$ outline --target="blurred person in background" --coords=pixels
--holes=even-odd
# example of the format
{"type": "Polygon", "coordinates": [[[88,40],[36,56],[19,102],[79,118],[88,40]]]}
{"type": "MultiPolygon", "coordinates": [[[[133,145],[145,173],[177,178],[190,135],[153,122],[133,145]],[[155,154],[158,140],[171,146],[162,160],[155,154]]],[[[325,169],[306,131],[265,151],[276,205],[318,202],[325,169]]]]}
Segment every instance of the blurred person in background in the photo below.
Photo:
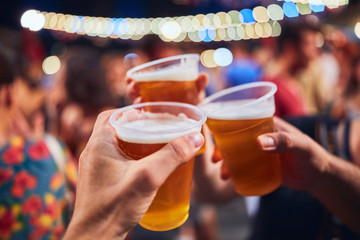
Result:
{"type": "Polygon", "coordinates": [[[310,113],[311,105],[317,106],[316,100],[323,98],[318,96],[320,91],[324,91],[319,87],[314,86],[321,85],[320,78],[307,78],[312,75],[309,67],[310,62],[319,56],[319,49],[316,41],[319,31],[317,27],[307,23],[291,23],[283,26],[281,35],[277,38],[277,53],[275,57],[274,62],[265,67],[265,80],[273,82],[277,85],[278,89],[275,95],[276,111],[276,115],[281,117],[294,116],[302,116],[310,113]],[[302,82],[298,76],[301,72],[305,75],[302,82]],[[304,71],[309,69],[308,73],[304,71]]]}
{"type": "Polygon", "coordinates": [[[333,104],[332,114],[337,118],[342,119],[351,119],[356,118],[360,116],[360,55],[353,59],[349,65],[351,66],[351,72],[347,80],[346,79],[346,84],[336,100],[333,104]]]}
{"type": "MultiPolygon", "coordinates": [[[[44,116],[38,112],[40,98],[31,91],[31,87],[25,84],[23,79],[29,69],[20,64],[15,64],[17,61],[8,57],[1,46],[0,53],[0,173],[0,239],[60,239],[64,232],[72,214],[76,176],[77,176],[76,166],[69,151],[62,142],[44,132],[44,116]],[[28,87],[29,94],[18,95],[28,87]]],[[[14,53],[15,59],[18,57],[14,53]]]]}
{"type": "Polygon", "coordinates": [[[128,71],[132,67],[132,63],[133,59],[128,58],[136,58],[137,56],[131,56],[125,59],[125,53],[117,50],[111,50],[111,51],[104,53],[101,58],[101,66],[105,72],[105,76],[106,82],[103,84],[107,84],[111,93],[111,96],[114,102],[114,106],[119,107],[123,107],[131,103],[127,96],[126,91],[126,85],[125,78],[127,69],[128,71]]]}
{"type": "Polygon", "coordinates": [[[115,103],[108,84],[105,77],[105,73],[100,64],[100,53],[90,47],[74,47],[69,49],[63,65],[62,80],[59,80],[64,83],[65,97],[65,104],[60,114],[59,136],[71,150],[75,157],[78,159],[90,136],[97,116],[102,111],[114,107],[115,103]]]}

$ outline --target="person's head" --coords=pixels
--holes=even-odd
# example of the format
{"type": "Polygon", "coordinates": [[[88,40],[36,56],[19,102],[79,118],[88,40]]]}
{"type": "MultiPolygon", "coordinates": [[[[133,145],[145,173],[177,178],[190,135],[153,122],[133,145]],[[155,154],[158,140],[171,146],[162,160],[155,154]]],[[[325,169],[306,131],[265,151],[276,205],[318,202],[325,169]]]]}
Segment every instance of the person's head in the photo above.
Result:
{"type": "Polygon", "coordinates": [[[112,102],[110,91],[106,81],[104,72],[101,67],[100,60],[100,56],[98,52],[91,48],[78,48],[72,52],[72,53],[66,61],[64,74],[67,99],[69,102],[77,104],[84,109],[97,111],[102,109],[102,108],[110,106],[112,102]]]}
{"type": "Polygon", "coordinates": [[[281,34],[278,38],[278,55],[287,55],[292,61],[294,67],[299,68],[306,67],[310,61],[316,58],[319,54],[318,39],[320,35],[320,31],[318,27],[314,25],[304,22],[297,23],[291,23],[285,24],[282,28],[281,34]]]}

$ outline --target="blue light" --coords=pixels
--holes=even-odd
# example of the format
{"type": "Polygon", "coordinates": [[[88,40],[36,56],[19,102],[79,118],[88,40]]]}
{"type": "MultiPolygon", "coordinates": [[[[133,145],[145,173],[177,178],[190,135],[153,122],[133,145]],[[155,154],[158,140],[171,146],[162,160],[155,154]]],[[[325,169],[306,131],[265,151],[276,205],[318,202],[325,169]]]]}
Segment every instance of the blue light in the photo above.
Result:
{"type": "Polygon", "coordinates": [[[120,24],[123,19],[124,18],[113,18],[114,24],[114,28],[112,34],[116,35],[120,35],[119,30],[119,26],[120,24]]]}
{"type": "Polygon", "coordinates": [[[240,21],[244,24],[252,24],[256,22],[253,16],[253,11],[250,9],[244,9],[240,11],[239,17],[240,21]]]}
{"type": "Polygon", "coordinates": [[[203,29],[198,31],[198,35],[201,40],[205,42],[210,42],[214,40],[216,36],[216,31],[212,29],[203,29]]]}
{"type": "Polygon", "coordinates": [[[284,2],[283,6],[283,10],[285,15],[286,16],[290,18],[294,17],[298,17],[299,16],[299,12],[296,4],[292,2],[284,2]]]}
{"type": "Polygon", "coordinates": [[[317,5],[313,4],[309,4],[312,11],[315,12],[321,12],[325,10],[325,6],[322,4],[317,5]]]}

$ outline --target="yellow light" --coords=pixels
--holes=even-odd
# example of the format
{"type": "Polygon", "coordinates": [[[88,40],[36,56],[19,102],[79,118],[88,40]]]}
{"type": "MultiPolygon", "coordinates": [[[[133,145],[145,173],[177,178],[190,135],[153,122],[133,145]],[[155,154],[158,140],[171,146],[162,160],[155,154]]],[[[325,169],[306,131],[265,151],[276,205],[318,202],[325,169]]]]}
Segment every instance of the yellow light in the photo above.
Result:
{"type": "Polygon", "coordinates": [[[61,31],[64,30],[64,24],[66,19],[64,15],[63,14],[59,14],[58,16],[57,29],[61,31]]]}
{"type": "Polygon", "coordinates": [[[254,26],[255,33],[258,35],[256,36],[263,37],[264,34],[263,27],[261,24],[262,23],[256,23],[254,26]]]}
{"type": "Polygon", "coordinates": [[[272,37],[276,37],[280,35],[281,33],[281,25],[276,21],[275,20],[272,24],[272,37]]]}
{"type": "Polygon", "coordinates": [[[231,40],[235,40],[237,33],[236,35],[236,31],[235,27],[231,27],[227,28],[227,32],[226,30],[228,36],[231,40]]]}
{"type": "Polygon", "coordinates": [[[307,3],[297,3],[297,8],[298,6],[299,12],[302,16],[303,15],[311,14],[312,11],[309,4],[307,3]]]}
{"type": "Polygon", "coordinates": [[[144,19],[144,28],[142,33],[141,34],[145,35],[149,33],[151,30],[151,21],[148,19],[144,19]]]}
{"type": "Polygon", "coordinates": [[[200,14],[196,15],[193,19],[193,28],[197,30],[199,30],[202,26],[203,28],[203,18],[206,16],[202,14],[200,14]]]}
{"type": "Polygon", "coordinates": [[[268,23],[263,23],[263,27],[264,31],[263,37],[270,37],[272,34],[272,29],[271,25],[267,22],[268,23]]]}
{"type": "Polygon", "coordinates": [[[222,28],[218,28],[216,32],[217,32],[217,36],[220,40],[224,40],[226,37],[226,33],[227,35],[226,30],[227,29],[222,28]]]}
{"type": "Polygon", "coordinates": [[[161,28],[161,32],[164,37],[171,40],[175,39],[180,36],[181,32],[181,26],[175,21],[171,20],[163,24],[163,25],[161,28]]]}
{"type": "Polygon", "coordinates": [[[357,22],[355,26],[354,31],[357,37],[360,39],[360,22],[357,22]]]}
{"type": "Polygon", "coordinates": [[[157,34],[161,33],[160,32],[160,27],[159,25],[161,18],[155,18],[151,23],[151,29],[152,33],[157,34]]]}
{"type": "Polygon", "coordinates": [[[229,11],[227,15],[228,15],[230,19],[232,24],[240,24],[239,11],[233,10],[231,11],[229,11]]]}
{"type": "Polygon", "coordinates": [[[45,21],[44,28],[47,29],[50,27],[50,20],[52,17],[53,16],[56,14],[54,13],[49,12],[51,13],[44,13],[46,12],[42,13],[44,15],[45,19],[45,21]]]}
{"type": "Polygon", "coordinates": [[[56,14],[52,15],[52,16],[49,21],[49,27],[50,29],[59,30],[57,29],[56,28],[56,27],[58,19],[58,15],[56,14]]]}
{"type": "Polygon", "coordinates": [[[175,39],[172,40],[175,42],[180,42],[184,41],[187,35],[186,33],[182,33],[175,39]]]}
{"type": "Polygon", "coordinates": [[[54,74],[60,69],[61,64],[60,59],[56,56],[50,56],[46,58],[45,59],[42,64],[42,66],[44,73],[49,75],[54,74]]]}
{"type": "Polygon", "coordinates": [[[188,36],[191,41],[196,42],[200,42],[201,40],[198,35],[197,31],[193,31],[195,32],[188,32],[188,36]]]}
{"type": "Polygon", "coordinates": [[[205,50],[205,51],[201,53],[200,60],[203,65],[208,68],[213,68],[219,66],[215,63],[214,58],[214,54],[215,50],[211,49],[209,50],[205,50]]]}
{"type": "Polygon", "coordinates": [[[254,18],[257,22],[264,23],[262,22],[267,22],[269,21],[269,17],[268,12],[266,8],[262,6],[258,6],[253,9],[253,14],[254,18]]]}
{"type": "Polygon", "coordinates": [[[268,14],[271,20],[278,21],[278,20],[282,20],[284,18],[284,14],[283,10],[279,5],[275,4],[272,4],[267,7],[268,14]]]}
{"type": "Polygon", "coordinates": [[[245,28],[246,38],[253,38],[255,34],[254,29],[252,25],[246,25],[245,28]]]}
{"type": "Polygon", "coordinates": [[[65,19],[64,26],[64,30],[69,33],[74,33],[71,28],[72,26],[72,22],[74,18],[74,17],[70,15],[67,15],[65,19]]]}
{"type": "Polygon", "coordinates": [[[208,14],[204,16],[202,20],[203,24],[204,27],[209,28],[209,27],[214,26],[213,19],[214,14],[208,14]]]}
{"type": "Polygon", "coordinates": [[[239,37],[239,40],[243,39],[245,36],[245,30],[243,26],[242,25],[238,25],[236,28],[236,32],[238,37],[239,37]]]}
{"type": "Polygon", "coordinates": [[[230,16],[231,15],[226,14],[228,13],[222,12],[220,12],[216,14],[220,19],[221,21],[221,26],[223,27],[227,27],[231,25],[232,24],[232,20],[230,16]]]}
{"type": "Polygon", "coordinates": [[[190,17],[184,17],[181,22],[181,26],[183,30],[183,31],[187,32],[191,31],[192,27],[192,18],[190,17]]]}

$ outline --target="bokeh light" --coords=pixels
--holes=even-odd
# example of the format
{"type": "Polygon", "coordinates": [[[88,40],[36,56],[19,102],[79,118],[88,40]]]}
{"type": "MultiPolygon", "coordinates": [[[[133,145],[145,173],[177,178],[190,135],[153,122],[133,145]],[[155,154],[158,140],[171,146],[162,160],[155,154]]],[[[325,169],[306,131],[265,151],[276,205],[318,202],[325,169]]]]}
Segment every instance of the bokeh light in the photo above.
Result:
{"type": "Polygon", "coordinates": [[[360,22],[357,22],[354,29],[356,35],[360,40],[360,22]]]}
{"type": "Polygon", "coordinates": [[[262,6],[258,6],[253,9],[253,16],[256,21],[262,23],[267,22],[269,21],[269,17],[268,12],[266,8],[262,6]]]}
{"type": "Polygon", "coordinates": [[[283,19],[284,18],[284,14],[283,10],[279,5],[275,4],[272,4],[267,7],[268,14],[271,20],[278,21],[283,19]]]}
{"type": "Polygon", "coordinates": [[[161,28],[161,32],[164,36],[166,38],[172,40],[178,38],[181,33],[181,26],[175,21],[169,21],[165,23],[164,23],[161,28]]]}
{"type": "Polygon", "coordinates": [[[213,56],[214,62],[219,66],[227,66],[231,64],[233,60],[233,55],[229,49],[225,48],[219,48],[214,51],[213,56]]]}
{"type": "Polygon", "coordinates": [[[215,62],[213,57],[215,50],[211,49],[209,50],[205,50],[205,51],[201,53],[200,58],[201,63],[206,67],[209,68],[213,68],[218,66],[215,62]]]}
{"type": "Polygon", "coordinates": [[[60,59],[56,56],[50,56],[46,58],[45,58],[42,64],[42,68],[44,72],[44,73],[49,75],[54,74],[59,71],[61,64],[60,59]]]}
{"type": "Polygon", "coordinates": [[[284,2],[283,6],[283,10],[285,15],[286,16],[290,18],[299,16],[299,12],[298,8],[296,4],[292,2],[284,2]]]}
{"type": "Polygon", "coordinates": [[[253,11],[250,9],[244,9],[240,11],[239,17],[240,21],[244,24],[252,24],[256,21],[255,20],[253,16],[253,11]]]}
{"type": "Polygon", "coordinates": [[[29,28],[32,31],[38,31],[42,29],[45,25],[45,16],[41,13],[35,10],[26,10],[21,17],[20,21],[21,25],[25,28],[29,28]]]}

